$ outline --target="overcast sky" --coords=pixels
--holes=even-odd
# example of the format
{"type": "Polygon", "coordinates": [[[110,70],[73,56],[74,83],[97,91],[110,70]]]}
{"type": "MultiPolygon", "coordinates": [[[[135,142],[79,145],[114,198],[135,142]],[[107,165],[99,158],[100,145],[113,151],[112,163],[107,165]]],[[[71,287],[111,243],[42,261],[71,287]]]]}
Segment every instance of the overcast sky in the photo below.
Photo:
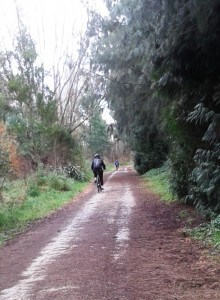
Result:
{"type": "MultiPolygon", "coordinates": [[[[83,0],[0,0],[0,49],[9,48],[11,44],[16,31],[17,26],[16,7],[18,7],[25,25],[27,26],[30,33],[37,46],[37,51],[45,65],[46,66],[53,63],[54,59],[55,48],[57,47],[57,55],[61,55],[63,51],[65,51],[68,46],[72,48],[73,39],[72,34],[84,29],[87,18],[86,11],[83,5],[83,0]]],[[[102,0],[89,0],[89,4],[104,13],[105,7],[102,0]]]]}

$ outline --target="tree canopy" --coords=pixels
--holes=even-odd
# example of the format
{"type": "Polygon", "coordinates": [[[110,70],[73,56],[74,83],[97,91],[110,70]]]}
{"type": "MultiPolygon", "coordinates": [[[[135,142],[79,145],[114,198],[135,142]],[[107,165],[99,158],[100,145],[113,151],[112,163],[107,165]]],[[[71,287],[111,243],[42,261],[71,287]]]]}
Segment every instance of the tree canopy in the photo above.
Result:
{"type": "Polygon", "coordinates": [[[219,192],[219,123],[219,57],[220,53],[219,34],[220,27],[219,12],[220,6],[219,1],[205,1],[189,0],[183,1],[122,0],[118,1],[106,1],[109,11],[109,16],[102,18],[94,14],[90,32],[94,36],[93,55],[91,60],[94,72],[101,72],[106,79],[106,98],[113,111],[120,132],[129,143],[135,154],[135,167],[141,174],[149,169],[159,166],[168,160],[171,168],[171,179],[172,187],[179,198],[205,210],[220,211],[219,192]]]}

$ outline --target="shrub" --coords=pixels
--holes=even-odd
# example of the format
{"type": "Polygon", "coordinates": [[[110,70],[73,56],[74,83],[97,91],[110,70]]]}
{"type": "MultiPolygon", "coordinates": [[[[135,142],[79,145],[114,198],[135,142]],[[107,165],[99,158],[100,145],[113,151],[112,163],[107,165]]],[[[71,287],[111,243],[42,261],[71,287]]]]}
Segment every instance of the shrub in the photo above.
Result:
{"type": "Polygon", "coordinates": [[[211,226],[219,230],[220,230],[220,216],[219,214],[216,218],[211,221],[211,226]]]}
{"type": "Polygon", "coordinates": [[[61,176],[57,177],[59,176],[55,176],[51,175],[49,179],[49,183],[50,187],[54,189],[54,190],[61,191],[70,191],[71,189],[71,187],[67,184],[66,179],[66,178],[61,176]]]}
{"type": "Polygon", "coordinates": [[[137,172],[142,175],[148,171],[152,169],[160,167],[164,163],[165,157],[165,155],[161,155],[156,151],[154,152],[146,153],[136,152],[134,158],[134,166],[137,172]]]}
{"type": "Polygon", "coordinates": [[[210,214],[210,210],[212,211],[212,215],[217,215],[220,211],[220,200],[219,202],[220,194],[220,175],[219,158],[220,154],[219,145],[218,143],[212,150],[208,150],[198,149],[194,158],[196,165],[191,174],[190,179],[191,186],[190,187],[189,193],[186,199],[190,199],[197,208],[202,212],[210,214]]]}

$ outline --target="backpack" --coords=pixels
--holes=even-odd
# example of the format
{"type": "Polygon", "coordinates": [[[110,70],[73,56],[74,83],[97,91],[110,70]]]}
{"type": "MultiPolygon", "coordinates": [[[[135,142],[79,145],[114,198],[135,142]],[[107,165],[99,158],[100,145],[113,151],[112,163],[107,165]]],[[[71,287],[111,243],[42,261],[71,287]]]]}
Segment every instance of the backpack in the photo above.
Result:
{"type": "Polygon", "coordinates": [[[93,169],[96,170],[102,170],[102,160],[98,158],[95,158],[93,162],[93,169]]]}

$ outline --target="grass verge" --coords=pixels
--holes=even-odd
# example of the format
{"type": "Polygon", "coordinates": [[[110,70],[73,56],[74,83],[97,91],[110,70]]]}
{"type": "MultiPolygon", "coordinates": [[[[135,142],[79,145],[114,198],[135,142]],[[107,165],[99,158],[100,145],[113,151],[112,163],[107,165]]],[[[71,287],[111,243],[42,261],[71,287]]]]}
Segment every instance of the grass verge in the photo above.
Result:
{"type": "Polygon", "coordinates": [[[169,180],[169,171],[167,166],[163,166],[163,167],[155,169],[153,169],[144,174],[143,176],[146,181],[147,187],[153,192],[158,195],[161,199],[162,200],[166,202],[171,202],[175,201],[174,195],[172,193],[170,189],[169,180]]]}
{"type": "Polygon", "coordinates": [[[23,230],[27,227],[27,225],[36,220],[47,216],[61,207],[65,204],[71,202],[74,196],[83,191],[88,184],[88,182],[78,182],[72,179],[59,176],[52,175],[44,177],[33,177],[28,181],[20,180],[9,183],[5,186],[3,194],[3,200],[0,204],[0,245],[4,242],[23,230]]]}

